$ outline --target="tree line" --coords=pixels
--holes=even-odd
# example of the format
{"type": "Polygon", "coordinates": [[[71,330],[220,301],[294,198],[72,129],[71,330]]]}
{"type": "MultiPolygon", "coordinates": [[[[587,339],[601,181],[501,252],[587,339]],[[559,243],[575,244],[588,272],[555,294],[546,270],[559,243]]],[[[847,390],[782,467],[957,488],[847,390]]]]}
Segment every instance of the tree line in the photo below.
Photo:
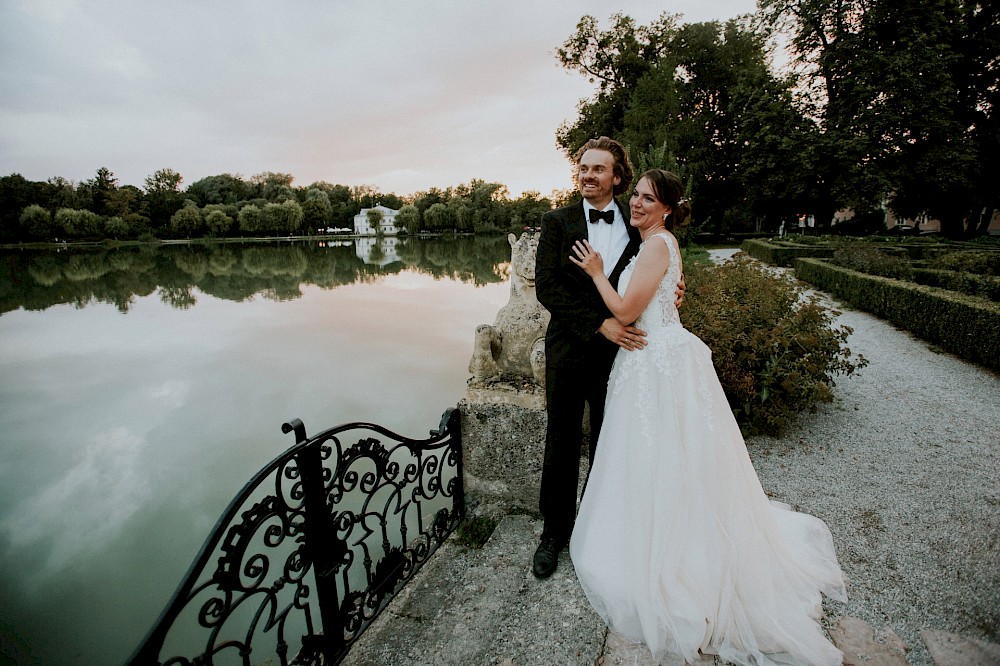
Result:
{"type": "Polygon", "coordinates": [[[266,172],[249,178],[228,174],[205,177],[182,189],[183,177],[173,169],[160,169],[145,179],[144,188],[120,184],[110,169],[101,166],[93,178],[77,183],[58,176],[42,182],[30,181],[17,173],[0,178],[0,242],[64,239],[135,239],[310,235],[330,229],[354,229],[354,218],[361,210],[381,204],[400,211],[396,224],[409,234],[452,231],[461,233],[508,232],[539,225],[541,213],[553,206],[551,199],[529,191],[517,198],[511,198],[505,185],[478,180],[445,189],[435,188],[406,197],[380,191],[375,185],[350,186],[319,181],[304,187],[294,186],[292,174],[266,172]]]}
{"type": "Polygon", "coordinates": [[[610,28],[602,31],[593,17],[584,16],[556,54],[563,68],[584,74],[597,87],[593,96],[580,102],[578,118],[559,127],[558,143],[569,156],[585,139],[603,134],[621,139],[641,167],[667,165],[687,179],[698,223],[711,231],[770,230],[801,215],[813,215],[820,226],[829,226],[837,210],[854,210],[856,230],[882,228],[886,209],[910,220],[924,216],[940,220],[943,235],[955,238],[983,235],[1000,204],[1000,179],[996,157],[1000,152],[1000,128],[995,113],[1000,78],[1000,4],[966,0],[759,0],[756,14],[733,21],[681,24],[669,13],[643,27],[621,13],[612,16],[610,28]],[[784,34],[792,61],[779,73],[767,65],[774,36],[784,34]]]}
{"type": "MultiPolygon", "coordinates": [[[[580,101],[577,118],[558,127],[555,140],[569,158],[586,139],[605,134],[626,143],[640,171],[653,165],[673,168],[687,181],[697,227],[712,233],[773,232],[807,214],[827,228],[838,211],[853,210],[853,221],[837,229],[858,233],[883,229],[886,210],[906,219],[935,218],[948,238],[971,237],[985,233],[1000,202],[996,157],[1000,152],[1000,128],[994,111],[1000,90],[1000,3],[962,0],[759,0],[756,13],[726,22],[683,23],[668,13],[646,26],[618,13],[605,31],[593,16],[584,16],[556,54],[562,67],[585,75],[596,87],[593,97],[580,101]],[[777,35],[787,38],[791,62],[777,70],[769,63],[777,35]]],[[[206,177],[182,189],[182,175],[168,168],[154,172],[141,188],[120,184],[103,166],[92,179],[77,184],[58,177],[34,183],[16,174],[0,178],[0,241],[61,238],[154,238],[311,233],[328,228],[352,228],[355,214],[378,203],[400,210],[397,222],[406,232],[503,232],[537,226],[541,213],[576,196],[569,190],[546,198],[533,191],[513,200],[504,185],[481,181],[404,196],[380,193],[376,187],[318,183],[296,188],[291,174],[261,173],[248,179],[229,174],[206,177]]]]}
{"type": "Polygon", "coordinates": [[[0,314],[20,309],[41,310],[67,302],[81,308],[90,303],[109,303],[125,314],[139,298],[155,294],[172,307],[185,308],[194,305],[199,293],[238,302],[259,296],[271,300],[292,300],[302,297],[302,285],[314,285],[323,289],[378,280],[385,276],[408,271],[481,285],[506,281],[510,250],[509,242],[500,235],[470,237],[462,236],[425,240],[413,238],[402,239],[395,247],[398,260],[385,265],[370,264],[358,256],[353,240],[322,242],[276,241],[265,243],[203,243],[74,248],[62,253],[34,248],[0,254],[0,314]]]}

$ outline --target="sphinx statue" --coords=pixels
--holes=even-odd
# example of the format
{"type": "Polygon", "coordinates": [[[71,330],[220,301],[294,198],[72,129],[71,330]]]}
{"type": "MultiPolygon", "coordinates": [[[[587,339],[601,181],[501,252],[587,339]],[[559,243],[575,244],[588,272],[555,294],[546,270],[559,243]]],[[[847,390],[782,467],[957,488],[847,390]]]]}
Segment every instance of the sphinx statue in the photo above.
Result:
{"type": "Polygon", "coordinates": [[[545,367],[544,338],[550,315],[538,301],[535,292],[534,266],[538,242],[537,234],[525,232],[519,239],[512,233],[507,235],[512,251],[509,302],[500,309],[493,324],[482,324],[476,328],[473,355],[468,368],[472,376],[469,382],[470,387],[483,387],[498,382],[522,383],[528,381],[540,387],[544,386],[545,367]]]}

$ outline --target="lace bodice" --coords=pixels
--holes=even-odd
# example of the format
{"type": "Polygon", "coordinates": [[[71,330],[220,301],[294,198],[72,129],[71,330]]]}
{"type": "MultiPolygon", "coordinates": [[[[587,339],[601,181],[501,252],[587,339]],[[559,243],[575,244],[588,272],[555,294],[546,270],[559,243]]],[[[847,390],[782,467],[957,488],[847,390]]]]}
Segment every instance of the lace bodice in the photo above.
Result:
{"type": "MultiPolygon", "coordinates": [[[[650,334],[666,327],[680,325],[679,314],[674,303],[676,299],[676,286],[680,280],[681,270],[681,260],[679,250],[675,239],[667,233],[660,233],[649,237],[640,247],[639,255],[652,238],[661,239],[653,242],[666,242],[669,253],[669,265],[665,275],[662,279],[652,300],[640,316],[635,325],[650,334]]],[[[619,280],[618,293],[623,296],[630,281],[638,255],[638,253],[623,271],[619,280]]]]}
{"type": "MultiPolygon", "coordinates": [[[[628,385],[636,385],[640,395],[648,395],[655,383],[662,380],[669,381],[676,376],[689,357],[701,368],[692,378],[693,386],[702,397],[700,417],[710,431],[714,428],[709,380],[714,374],[710,351],[704,343],[682,326],[676,306],[676,286],[681,276],[681,263],[680,252],[675,239],[665,232],[648,238],[640,248],[639,255],[648,242],[666,242],[669,254],[669,265],[652,299],[634,325],[647,333],[647,347],[637,351],[619,351],[609,379],[609,392],[616,396],[628,385]],[[654,373],[647,372],[651,368],[655,369],[654,373]]],[[[638,256],[624,269],[619,282],[619,294],[625,294],[638,256]]],[[[637,417],[643,432],[651,435],[651,413],[639,408],[637,417]]]]}

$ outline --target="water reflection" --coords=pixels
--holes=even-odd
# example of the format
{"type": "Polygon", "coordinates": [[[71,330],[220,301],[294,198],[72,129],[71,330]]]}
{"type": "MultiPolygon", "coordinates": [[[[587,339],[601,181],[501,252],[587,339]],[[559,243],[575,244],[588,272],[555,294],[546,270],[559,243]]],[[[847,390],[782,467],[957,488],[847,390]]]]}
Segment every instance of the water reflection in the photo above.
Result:
{"type": "Polygon", "coordinates": [[[257,296],[278,301],[301,298],[303,286],[312,285],[327,288],[366,282],[406,271],[482,285],[506,280],[505,264],[511,255],[508,240],[500,236],[424,240],[389,237],[306,242],[186,244],[69,251],[29,250],[0,253],[0,315],[17,309],[42,310],[57,304],[72,304],[80,307],[92,303],[112,303],[122,314],[129,311],[137,298],[157,293],[163,302],[180,309],[191,308],[197,301],[195,290],[221,299],[240,302],[257,296]]]}
{"type": "Polygon", "coordinates": [[[510,293],[505,280],[510,244],[501,239],[402,240],[373,264],[371,248],[337,245],[309,243],[190,245],[80,252],[17,251],[0,254],[0,592],[0,664],[120,664],[155,619],[222,510],[251,474],[293,442],[278,430],[288,418],[302,418],[310,433],[348,421],[373,421],[403,435],[423,437],[464,391],[475,326],[492,320],[510,293]]]}

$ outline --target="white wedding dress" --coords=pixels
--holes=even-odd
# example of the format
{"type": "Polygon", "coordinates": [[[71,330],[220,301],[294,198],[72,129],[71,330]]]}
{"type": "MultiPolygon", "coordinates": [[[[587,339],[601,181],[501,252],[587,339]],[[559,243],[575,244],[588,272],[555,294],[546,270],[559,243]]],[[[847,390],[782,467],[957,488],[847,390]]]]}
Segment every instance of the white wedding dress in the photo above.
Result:
{"type": "MultiPolygon", "coordinates": [[[[626,638],[647,645],[657,660],[669,658],[697,662],[700,653],[717,655],[727,662],[757,666],[769,664],[842,664],[842,655],[824,636],[819,623],[821,594],[847,601],[830,531],[821,520],[767,500],[712,364],[709,347],[682,326],[674,303],[681,261],[675,238],[661,233],[643,243],[667,242],[671,263],[654,297],[635,325],[647,332],[647,346],[640,351],[618,352],[610,377],[605,415],[596,454],[570,544],[571,559],[590,603],[610,627],[626,638]]],[[[619,293],[625,294],[636,260],[621,274],[619,293]]]]}

